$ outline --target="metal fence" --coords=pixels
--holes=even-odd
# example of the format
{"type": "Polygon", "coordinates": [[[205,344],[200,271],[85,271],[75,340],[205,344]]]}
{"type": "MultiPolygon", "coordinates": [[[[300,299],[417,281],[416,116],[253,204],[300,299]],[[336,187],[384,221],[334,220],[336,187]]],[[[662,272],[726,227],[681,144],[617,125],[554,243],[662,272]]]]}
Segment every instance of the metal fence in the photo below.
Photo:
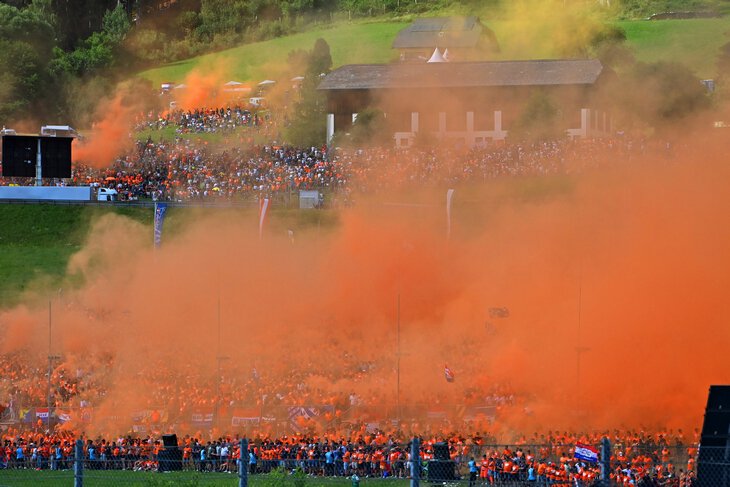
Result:
{"type": "MultiPolygon", "coordinates": [[[[598,463],[576,460],[572,445],[452,445],[439,455],[434,446],[421,447],[415,439],[408,444],[377,447],[380,454],[358,453],[375,451],[366,447],[348,448],[352,455],[321,455],[297,456],[279,455],[258,457],[249,453],[249,446],[245,439],[217,453],[171,447],[154,453],[111,456],[92,451],[81,440],[77,441],[73,452],[59,457],[38,455],[5,458],[0,464],[0,486],[98,486],[135,485],[246,486],[250,485],[295,486],[377,484],[381,486],[432,485],[505,486],[568,486],[581,487],[631,485],[639,486],[712,487],[730,486],[730,450],[724,448],[700,450],[699,481],[694,478],[694,460],[684,447],[658,448],[652,444],[641,451],[634,449],[630,458],[622,458],[624,448],[614,450],[610,467],[603,471],[598,463]],[[244,452],[242,463],[237,457],[239,450],[244,452]],[[422,457],[414,463],[408,458],[418,458],[418,451],[422,457]]],[[[251,444],[251,453],[258,450],[251,444]]]]}
{"type": "Polygon", "coordinates": [[[703,487],[730,486],[730,444],[726,446],[714,446],[710,447],[704,446],[700,447],[697,461],[698,481],[697,485],[703,487]]]}

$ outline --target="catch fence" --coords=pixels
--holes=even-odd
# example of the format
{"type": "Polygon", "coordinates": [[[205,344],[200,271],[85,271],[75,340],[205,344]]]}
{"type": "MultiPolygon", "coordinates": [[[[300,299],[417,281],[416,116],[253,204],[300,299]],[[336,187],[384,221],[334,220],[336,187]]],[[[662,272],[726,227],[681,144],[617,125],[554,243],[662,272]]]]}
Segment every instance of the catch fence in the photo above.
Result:
{"type": "Polygon", "coordinates": [[[688,470],[693,471],[695,460],[686,447],[659,448],[647,445],[642,451],[634,449],[630,457],[622,458],[624,449],[614,449],[609,468],[602,474],[599,462],[576,460],[573,445],[443,445],[425,445],[420,448],[416,441],[399,445],[348,446],[336,454],[326,455],[327,449],[306,449],[304,455],[275,454],[264,453],[259,444],[244,442],[227,444],[225,449],[196,448],[172,447],[145,454],[135,453],[112,457],[92,450],[89,443],[78,440],[71,454],[58,457],[32,453],[19,460],[14,454],[0,462],[0,486],[155,486],[159,485],[206,486],[353,486],[377,484],[381,486],[448,485],[512,487],[571,485],[577,487],[643,485],[723,487],[730,485],[730,465],[727,448],[703,452],[706,462],[701,465],[699,482],[686,479],[688,470]],[[420,450],[421,459],[415,464],[409,460],[420,450]],[[244,451],[243,462],[238,461],[238,451],[244,451]],[[652,478],[655,483],[648,483],[643,477],[652,478]]]}

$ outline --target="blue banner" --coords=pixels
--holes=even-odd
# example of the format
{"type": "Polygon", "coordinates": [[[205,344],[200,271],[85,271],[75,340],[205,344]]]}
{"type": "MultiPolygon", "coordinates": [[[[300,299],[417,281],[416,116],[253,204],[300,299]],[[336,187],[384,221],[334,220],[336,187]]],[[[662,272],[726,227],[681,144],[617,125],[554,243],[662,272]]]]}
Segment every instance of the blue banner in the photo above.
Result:
{"type": "Polygon", "coordinates": [[[155,247],[159,247],[161,243],[161,239],[163,224],[167,208],[167,203],[155,203],[154,222],[154,243],[155,247]]]}

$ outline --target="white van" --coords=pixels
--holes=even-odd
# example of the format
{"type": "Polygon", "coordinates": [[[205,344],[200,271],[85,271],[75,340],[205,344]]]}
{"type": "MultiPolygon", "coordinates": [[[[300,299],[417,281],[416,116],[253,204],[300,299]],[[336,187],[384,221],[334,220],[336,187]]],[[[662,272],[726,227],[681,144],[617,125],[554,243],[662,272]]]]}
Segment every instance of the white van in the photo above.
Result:
{"type": "Polygon", "coordinates": [[[108,188],[100,187],[97,192],[97,201],[117,201],[118,195],[117,190],[108,188]]]}

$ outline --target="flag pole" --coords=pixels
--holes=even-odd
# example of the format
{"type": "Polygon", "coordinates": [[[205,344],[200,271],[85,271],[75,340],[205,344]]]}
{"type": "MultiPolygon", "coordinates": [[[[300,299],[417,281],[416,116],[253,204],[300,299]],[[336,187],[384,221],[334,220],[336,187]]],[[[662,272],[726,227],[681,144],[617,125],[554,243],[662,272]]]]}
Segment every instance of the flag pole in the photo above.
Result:
{"type": "Polygon", "coordinates": [[[451,207],[453,195],[455,190],[453,189],[448,189],[446,197],[446,204],[447,226],[447,240],[450,240],[451,234],[451,207]]]}

